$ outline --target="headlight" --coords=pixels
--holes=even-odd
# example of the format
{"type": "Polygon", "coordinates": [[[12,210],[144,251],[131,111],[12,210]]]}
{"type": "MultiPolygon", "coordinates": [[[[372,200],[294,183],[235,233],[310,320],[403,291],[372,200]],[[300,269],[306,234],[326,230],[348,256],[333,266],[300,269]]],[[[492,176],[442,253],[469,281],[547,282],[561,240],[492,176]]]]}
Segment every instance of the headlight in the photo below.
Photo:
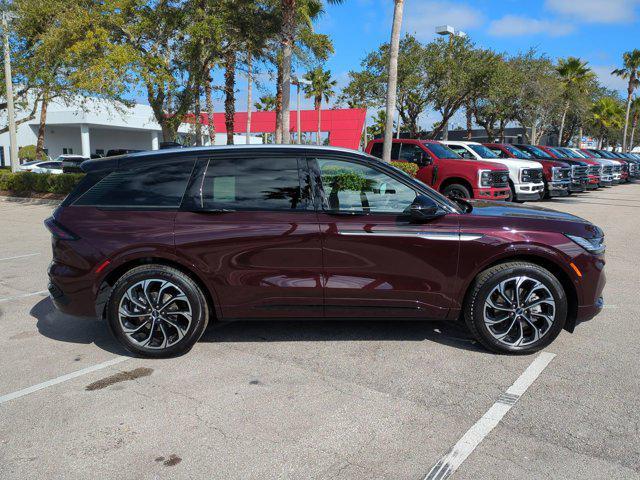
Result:
{"type": "Polygon", "coordinates": [[[565,234],[567,237],[590,253],[597,254],[601,254],[605,252],[604,237],[585,238],[583,237],[565,234]]]}
{"type": "Polygon", "coordinates": [[[479,173],[479,186],[482,187],[490,187],[492,182],[491,181],[491,171],[489,170],[481,170],[479,173]]]}
{"type": "Polygon", "coordinates": [[[521,180],[521,181],[525,183],[529,183],[533,180],[532,179],[531,175],[533,171],[532,169],[522,169],[520,174],[521,180]]]}
{"type": "Polygon", "coordinates": [[[560,180],[562,176],[560,167],[552,167],[552,179],[555,180],[560,180]]]}

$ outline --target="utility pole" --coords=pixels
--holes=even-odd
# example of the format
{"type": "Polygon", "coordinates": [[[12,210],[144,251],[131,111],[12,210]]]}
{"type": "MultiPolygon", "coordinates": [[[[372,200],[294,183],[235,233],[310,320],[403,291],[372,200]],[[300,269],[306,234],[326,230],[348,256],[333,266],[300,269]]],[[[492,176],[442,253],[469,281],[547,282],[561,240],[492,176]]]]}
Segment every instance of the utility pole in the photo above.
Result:
{"type": "Polygon", "coordinates": [[[11,70],[9,36],[7,16],[6,11],[2,11],[2,30],[4,49],[4,64],[6,87],[8,125],[10,144],[10,160],[12,172],[17,172],[19,163],[18,155],[16,131],[14,104],[12,76],[11,70]]]}
{"type": "MultiPolygon", "coordinates": [[[[440,35],[447,36],[449,37],[449,61],[452,62],[454,58],[451,58],[452,54],[453,44],[453,40],[454,36],[466,37],[466,33],[461,31],[456,31],[455,28],[449,25],[444,25],[436,27],[435,32],[440,35]]],[[[442,140],[448,140],[448,132],[449,128],[448,121],[443,124],[442,140]]],[[[451,82],[451,73],[450,69],[447,69],[447,83],[451,82]]]]}

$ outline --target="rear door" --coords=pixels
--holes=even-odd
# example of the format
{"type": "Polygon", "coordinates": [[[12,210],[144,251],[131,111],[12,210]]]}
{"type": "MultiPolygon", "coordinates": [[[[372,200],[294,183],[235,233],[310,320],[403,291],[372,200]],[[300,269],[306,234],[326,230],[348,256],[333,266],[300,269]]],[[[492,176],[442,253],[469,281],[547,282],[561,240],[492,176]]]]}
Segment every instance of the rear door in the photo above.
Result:
{"type": "Polygon", "coordinates": [[[304,161],[289,154],[239,152],[235,154],[200,159],[175,223],[175,244],[180,255],[187,258],[200,271],[215,294],[215,300],[225,318],[294,317],[322,317],[322,255],[317,218],[310,196],[309,181],[304,161]]]}
{"type": "Polygon", "coordinates": [[[325,313],[327,317],[390,317],[444,318],[449,310],[451,295],[455,288],[459,241],[458,215],[451,214],[420,224],[411,223],[406,211],[416,197],[416,191],[409,183],[354,158],[341,158],[328,155],[309,159],[316,195],[319,199],[318,214],[323,243],[324,265],[325,313]]]}

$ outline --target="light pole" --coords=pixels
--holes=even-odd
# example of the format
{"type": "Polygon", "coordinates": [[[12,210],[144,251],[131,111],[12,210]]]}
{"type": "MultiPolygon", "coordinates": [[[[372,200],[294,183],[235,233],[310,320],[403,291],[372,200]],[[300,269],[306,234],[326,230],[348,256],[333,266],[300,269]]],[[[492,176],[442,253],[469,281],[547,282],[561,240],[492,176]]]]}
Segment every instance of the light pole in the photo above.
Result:
{"type": "Polygon", "coordinates": [[[301,145],[301,115],[300,111],[301,95],[300,97],[301,89],[301,85],[311,85],[311,82],[297,75],[292,77],[292,82],[297,88],[297,112],[296,116],[297,130],[297,136],[296,143],[301,145]]]}
{"type": "MultiPolygon", "coordinates": [[[[449,37],[449,56],[450,58],[452,53],[453,41],[454,36],[462,37],[462,38],[466,37],[466,33],[462,31],[456,31],[454,27],[449,25],[442,25],[436,27],[435,32],[440,35],[449,37]]],[[[448,120],[443,126],[442,139],[446,141],[448,138],[448,120]]],[[[449,84],[451,74],[449,69],[447,69],[447,84],[449,84]]],[[[451,61],[452,59],[448,59],[451,61]]]]}
{"type": "Polygon", "coordinates": [[[14,105],[13,88],[10,58],[9,33],[8,29],[7,12],[2,11],[2,30],[4,49],[4,62],[6,89],[8,122],[8,126],[10,143],[10,162],[12,172],[17,172],[19,163],[18,156],[14,105]]]}

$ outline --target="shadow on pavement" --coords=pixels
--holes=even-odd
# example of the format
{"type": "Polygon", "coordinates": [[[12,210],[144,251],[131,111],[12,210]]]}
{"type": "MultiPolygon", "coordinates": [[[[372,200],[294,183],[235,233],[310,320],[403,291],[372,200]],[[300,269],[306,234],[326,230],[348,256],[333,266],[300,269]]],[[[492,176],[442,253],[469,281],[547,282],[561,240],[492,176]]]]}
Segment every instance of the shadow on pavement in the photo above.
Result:
{"type": "MultiPolygon", "coordinates": [[[[391,319],[361,320],[267,320],[221,322],[210,325],[200,340],[202,342],[301,342],[374,341],[430,341],[466,350],[485,351],[480,345],[475,342],[464,325],[456,322],[439,322],[391,319]]],[[[37,319],[37,328],[42,335],[57,341],[84,344],[94,344],[98,347],[118,355],[131,355],[112,336],[106,323],[94,318],[69,316],[57,311],[48,297],[35,304],[30,311],[31,316],[37,319]]]]}

